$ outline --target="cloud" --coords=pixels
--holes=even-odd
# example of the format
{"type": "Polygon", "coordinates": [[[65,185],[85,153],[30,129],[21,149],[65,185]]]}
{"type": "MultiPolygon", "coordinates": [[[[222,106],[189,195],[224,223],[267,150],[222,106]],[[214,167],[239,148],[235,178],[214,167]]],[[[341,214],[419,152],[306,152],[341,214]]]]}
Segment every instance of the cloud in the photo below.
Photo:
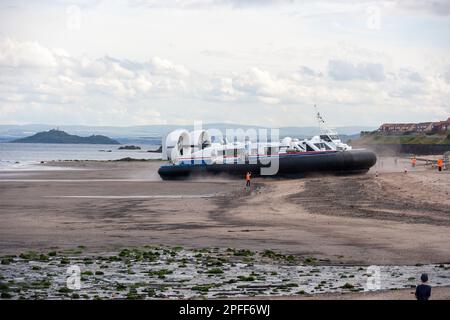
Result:
{"type": "Polygon", "coordinates": [[[156,74],[169,74],[181,76],[188,76],[189,74],[189,70],[183,66],[181,65],[175,64],[168,60],[157,57],[154,57],[150,60],[149,65],[152,71],[156,74]]]}
{"type": "Polygon", "coordinates": [[[318,0],[307,2],[299,0],[186,0],[182,1],[176,0],[124,0],[130,7],[151,8],[191,9],[212,9],[217,8],[248,9],[291,5],[294,7],[304,7],[313,6],[335,12],[336,11],[340,13],[353,10],[356,8],[364,7],[371,8],[369,7],[383,8],[389,10],[396,9],[400,11],[427,13],[433,15],[446,16],[450,14],[450,2],[447,0],[387,0],[378,2],[371,0],[343,0],[339,1],[327,0],[318,0]]]}
{"type": "Polygon", "coordinates": [[[294,0],[183,0],[185,1],[173,0],[127,0],[128,4],[133,7],[166,8],[198,9],[201,8],[228,7],[235,8],[247,8],[262,7],[267,6],[289,4],[295,2],[294,0]]]}
{"type": "MultiPolygon", "coordinates": [[[[186,67],[158,57],[153,57],[143,62],[133,61],[106,56],[98,59],[93,59],[86,57],[72,57],[64,50],[47,48],[36,42],[20,42],[7,38],[0,41],[0,101],[16,104],[18,110],[24,110],[21,104],[30,106],[35,105],[43,106],[58,105],[67,112],[77,112],[81,107],[91,106],[90,109],[108,113],[126,112],[123,106],[140,101],[152,99],[170,98],[184,95],[187,89],[185,79],[189,77],[190,73],[186,67]],[[115,108],[111,108],[113,101],[122,105],[115,108]]],[[[146,110],[145,115],[157,115],[156,111],[146,110]]]]}
{"type": "Polygon", "coordinates": [[[347,61],[341,60],[330,60],[328,64],[328,75],[333,79],[339,81],[358,80],[377,81],[381,81],[385,80],[384,68],[382,64],[378,63],[359,63],[355,64],[347,61]]]}
{"type": "Polygon", "coordinates": [[[443,75],[443,77],[448,84],[450,84],[450,66],[447,66],[446,70],[444,70],[443,75]]]}
{"type": "MultiPolygon", "coordinates": [[[[443,114],[448,107],[450,75],[448,66],[438,72],[423,72],[407,67],[396,68],[382,63],[378,58],[365,54],[367,61],[362,61],[359,56],[347,55],[348,60],[336,58],[330,60],[324,67],[301,64],[291,69],[266,68],[258,63],[243,69],[230,69],[220,73],[210,72],[202,73],[188,68],[182,64],[157,56],[140,61],[106,56],[95,59],[84,56],[73,56],[61,49],[51,49],[34,42],[20,42],[5,38],[0,44],[0,111],[0,122],[23,121],[30,122],[85,123],[89,121],[99,124],[136,124],[191,121],[191,117],[221,121],[225,118],[231,121],[244,110],[253,110],[255,121],[263,122],[269,118],[281,121],[294,121],[281,110],[302,106],[308,108],[316,104],[337,110],[352,107],[351,111],[357,113],[361,110],[371,110],[376,115],[414,106],[420,114],[432,109],[437,114],[443,114]],[[236,109],[238,105],[245,109],[236,109]]],[[[342,113],[335,111],[335,117],[342,113]]]]}
{"type": "Polygon", "coordinates": [[[447,0],[398,0],[394,1],[398,7],[416,11],[432,13],[432,14],[444,16],[450,15],[450,2],[447,0]]]}
{"type": "Polygon", "coordinates": [[[4,41],[0,42],[0,66],[5,67],[55,67],[57,64],[55,54],[61,54],[61,50],[53,51],[42,46],[36,42],[19,42],[6,38],[4,41]]]}
{"type": "Polygon", "coordinates": [[[411,80],[409,81],[421,83],[425,81],[425,80],[421,74],[416,71],[413,71],[405,68],[401,68],[399,71],[399,76],[404,79],[411,80]]]}
{"type": "Polygon", "coordinates": [[[299,74],[311,77],[321,76],[321,73],[319,73],[310,68],[306,66],[301,66],[298,70],[298,72],[299,74]]]}

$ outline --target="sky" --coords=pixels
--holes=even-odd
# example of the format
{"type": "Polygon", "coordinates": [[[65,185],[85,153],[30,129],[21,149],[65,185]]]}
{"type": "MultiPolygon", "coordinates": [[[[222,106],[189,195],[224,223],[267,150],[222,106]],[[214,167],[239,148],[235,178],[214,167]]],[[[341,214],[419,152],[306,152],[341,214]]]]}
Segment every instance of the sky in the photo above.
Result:
{"type": "Polygon", "coordinates": [[[207,123],[222,122],[275,127],[315,125],[314,104],[331,126],[377,126],[385,122],[411,122],[443,120],[450,116],[450,0],[335,1],[231,0],[145,0],[49,1],[0,0],[0,124],[104,125],[121,126],[160,124],[188,125],[197,120],[207,123]]]}

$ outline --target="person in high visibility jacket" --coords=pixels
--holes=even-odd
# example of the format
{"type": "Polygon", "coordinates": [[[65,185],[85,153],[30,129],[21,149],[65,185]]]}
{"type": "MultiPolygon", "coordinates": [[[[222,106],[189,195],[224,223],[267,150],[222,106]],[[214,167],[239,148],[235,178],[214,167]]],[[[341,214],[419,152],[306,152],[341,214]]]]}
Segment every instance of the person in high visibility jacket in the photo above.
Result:
{"type": "Polygon", "coordinates": [[[442,171],[443,164],[443,160],[442,159],[438,159],[437,162],[438,171],[442,171]]]}
{"type": "Polygon", "coordinates": [[[411,163],[412,167],[415,167],[416,163],[416,157],[415,156],[411,158],[411,163]]]}
{"type": "Polygon", "coordinates": [[[247,172],[246,175],[246,186],[248,189],[251,185],[251,172],[247,172]]]}

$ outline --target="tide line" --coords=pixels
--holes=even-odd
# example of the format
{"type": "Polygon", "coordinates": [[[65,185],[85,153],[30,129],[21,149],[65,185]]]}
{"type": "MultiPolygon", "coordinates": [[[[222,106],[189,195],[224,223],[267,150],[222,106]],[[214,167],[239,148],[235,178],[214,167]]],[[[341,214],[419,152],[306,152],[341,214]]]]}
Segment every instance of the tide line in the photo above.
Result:
{"type": "Polygon", "coordinates": [[[203,198],[211,198],[217,195],[214,194],[207,194],[203,195],[138,195],[120,196],[106,195],[102,196],[88,195],[73,196],[69,195],[63,196],[43,196],[46,198],[68,198],[91,199],[180,199],[203,198]]]}

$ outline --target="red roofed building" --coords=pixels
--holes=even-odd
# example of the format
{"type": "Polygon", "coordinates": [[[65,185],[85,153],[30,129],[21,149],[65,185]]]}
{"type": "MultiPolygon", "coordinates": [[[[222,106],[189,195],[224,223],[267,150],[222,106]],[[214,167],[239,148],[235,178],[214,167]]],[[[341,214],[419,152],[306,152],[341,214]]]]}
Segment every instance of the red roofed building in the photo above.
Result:
{"type": "Polygon", "coordinates": [[[450,131],[450,117],[446,120],[438,122],[434,122],[433,125],[433,129],[431,129],[435,132],[443,132],[450,131]]]}
{"type": "Polygon", "coordinates": [[[384,133],[398,133],[411,132],[420,133],[435,132],[437,133],[450,131],[450,116],[447,120],[436,122],[409,123],[389,123],[383,124],[379,127],[378,131],[384,133]]]}
{"type": "Polygon", "coordinates": [[[414,127],[414,124],[412,123],[385,123],[387,124],[382,124],[378,130],[378,131],[387,133],[396,132],[404,132],[413,131],[414,127]]]}

